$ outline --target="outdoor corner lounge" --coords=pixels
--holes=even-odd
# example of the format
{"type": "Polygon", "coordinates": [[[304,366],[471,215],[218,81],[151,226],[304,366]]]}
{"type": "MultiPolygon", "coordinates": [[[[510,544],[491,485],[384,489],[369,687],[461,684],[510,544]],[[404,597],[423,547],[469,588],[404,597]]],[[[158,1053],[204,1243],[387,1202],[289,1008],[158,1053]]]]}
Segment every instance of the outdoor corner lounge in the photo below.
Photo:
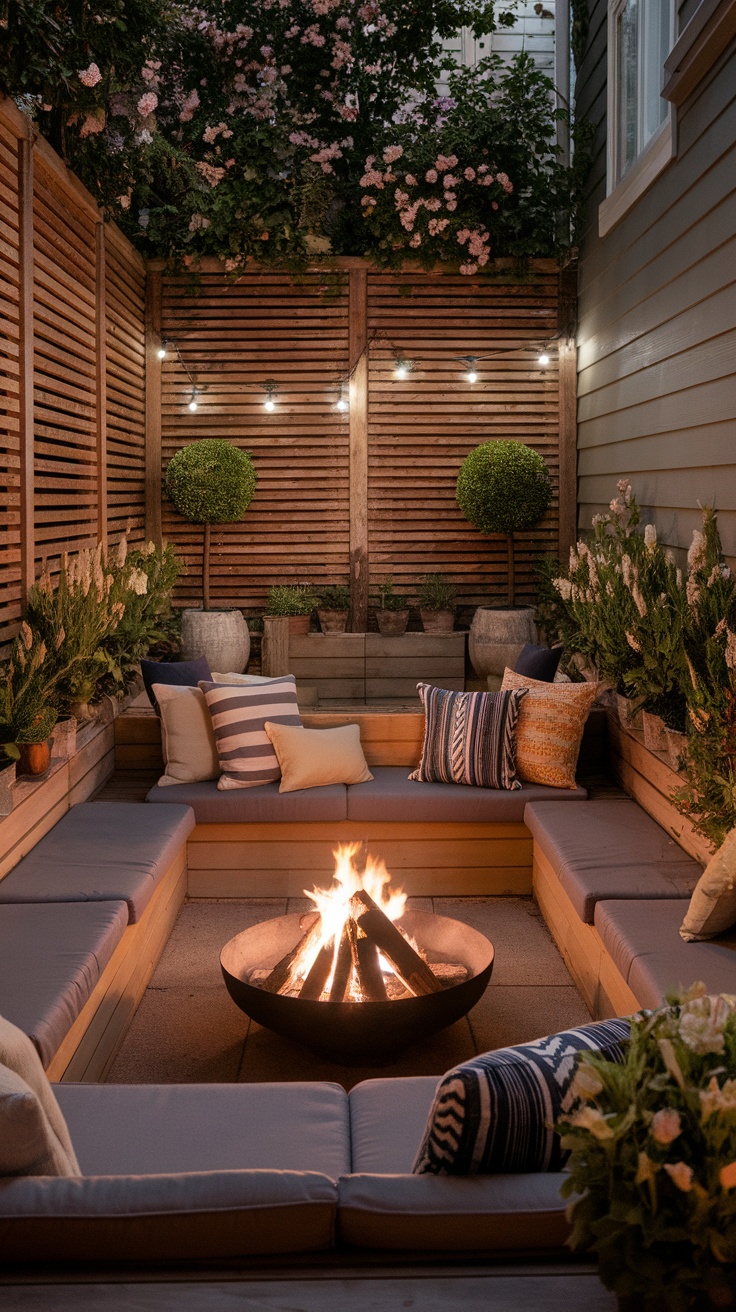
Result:
{"type": "Polygon", "coordinates": [[[735,1304],[736,1074],[736,512],[733,227],[735,1],[589,5],[586,16],[524,4],[514,20],[486,5],[249,2],[219,16],[135,0],[122,26],[109,0],[62,28],[33,0],[33,22],[8,14],[0,86],[0,822],[0,1305],[23,1311],[251,1306],[325,1312],[416,1306],[684,1312],[735,1304]]]}

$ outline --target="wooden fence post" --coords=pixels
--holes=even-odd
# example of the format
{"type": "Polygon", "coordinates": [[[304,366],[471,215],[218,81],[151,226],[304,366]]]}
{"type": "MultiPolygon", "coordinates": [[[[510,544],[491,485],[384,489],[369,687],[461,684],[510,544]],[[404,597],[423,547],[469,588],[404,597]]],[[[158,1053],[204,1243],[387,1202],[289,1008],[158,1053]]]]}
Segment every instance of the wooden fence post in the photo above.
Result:
{"type": "Polygon", "coordinates": [[[107,454],[107,417],[106,380],[107,364],[105,230],[104,219],[101,213],[96,226],[96,440],[97,462],[97,524],[98,540],[107,544],[108,537],[107,454]]]}
{"type": "Polygon", "coordinates": [[[19,203],[19,420],[21,579],[21,602],[23,610],[35,578],[34,452],[34,222],[33,215],[34,191],[33,128],[28,124],[26,136],[18,141],[19,203]]]}
{"type": "Polygon", "coordinates": [[[145,448],[145,504],[146,538],[160,544],[162,539],[162,457],[161,434],[162,430],[161,397],[161,385],[162,363],[157,353],[161,343],[162,277],[158,270],[148,270],[146,286],[146,324],[145,341],[146,363],[145,448]]]}
{"type": "Polygon", "coordinates": [[[264,633],[262,647],[262,675],[270,677],[275,677],[287,674],[289,670],[289,617],[265,615],[264,620],[264,633]]]}
{"type": "Polygon", "coordinates": [[[367,629],[369,579],[368,532],[368,396],[367,269],[351,269],[349,273],[349,367],[351,371],[349,425],[350,572],[353,631],[362,632],[367,629]]]}

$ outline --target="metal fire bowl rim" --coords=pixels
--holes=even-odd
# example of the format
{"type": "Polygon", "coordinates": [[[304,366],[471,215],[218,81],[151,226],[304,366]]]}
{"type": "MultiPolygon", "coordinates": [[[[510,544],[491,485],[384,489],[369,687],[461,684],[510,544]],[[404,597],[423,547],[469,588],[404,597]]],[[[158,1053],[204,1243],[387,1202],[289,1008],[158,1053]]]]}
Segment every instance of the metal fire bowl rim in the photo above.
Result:
{"type": "Polygon", "coordinates": [[[453,941],[445,953],[429,948],[435,960],[451,959],[465,965],[472,972],[468,979],[426,996],[380,1001],[330,1003],[271,994],[241,978],[235,954],[270,936],[276,933],[276,945],[267,956],[240,957],[240,969],[244,974],[256,966],[274,965],[302,936],[299,924],[302,913],[272,918],[242,931],[222,947],[221,965],[227,990],[237,1006],[260,1025],[342,1063],[376,1064],[459,1020],[479,1001],[489,982],[494,962],[494,947],[488,938],[476,929],[452,918],[414,910],[406,912],[398,923],[416,937],[426,952],[422,930],[449,935],[453,941]]]}

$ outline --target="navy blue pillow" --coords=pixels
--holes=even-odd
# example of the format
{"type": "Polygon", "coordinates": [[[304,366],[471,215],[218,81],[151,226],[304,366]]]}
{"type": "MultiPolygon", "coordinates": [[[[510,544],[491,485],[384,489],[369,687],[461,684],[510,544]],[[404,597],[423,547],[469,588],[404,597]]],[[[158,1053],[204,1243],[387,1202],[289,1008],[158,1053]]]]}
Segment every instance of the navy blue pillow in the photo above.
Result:
{"type": "Polygon", "coordinates": [[[563,650],[561,646],[550,648],[527,643],[523,648],[514,667],[514,672],[543,682],[553,682],[558,668],[563,650]]]}
{"type": "Polygon", "coordinates": [[[140,663],[145,689],[152,704],[158,713],[158,708],[152,687],[153,683],[196,687],[200,680],[211,680],[211,672],[207,658],[202,656],[192,661],[173,662],[155,661],[142,659],[140,663]]]}

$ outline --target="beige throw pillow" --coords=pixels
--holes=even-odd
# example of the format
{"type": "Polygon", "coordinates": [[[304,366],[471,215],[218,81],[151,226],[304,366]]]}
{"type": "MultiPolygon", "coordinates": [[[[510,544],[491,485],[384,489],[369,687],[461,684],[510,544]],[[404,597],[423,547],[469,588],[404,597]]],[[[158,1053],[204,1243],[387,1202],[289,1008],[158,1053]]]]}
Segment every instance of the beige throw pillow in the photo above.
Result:
{"type": "Polygon", "coordinates": [[[584,728],[599,687],[593,683],[575,683],[557,684],[538,681],[507,669],[503,673],[502,689],[528,689],[528,694],[521,702],[517,727],[516,765],[518,775],[523,781],[555,787],[572,789],[576,787],[575,771],[584,728]]]}
{"type": "Polygon", "coordinates": [[[0,1175],[39,1174],[77,1176],[81,1174],[65,1121],[34,1045],[20,1029],[0,1016],[0,1175]]]}
{"type": "Polygon", "coordinates": [[[333,784],[350,784],[366,782],[374,779],[367,766],[360,740],[359,725],[349,725],[328,729],[311,729],[287,726],[267,721],[264,727],[277,755],[281,771],[280,793],[333,784]]]}
{"type": "Polygon", "coordinates": [[[204,695],[199,688],[155,683],[153,687],[160,713],[162,747],[166,771],[158,781],[158,787],[216,779],[221,774],[212,723],[204,695]]]}
{"type": "Polygon", "coordinates": [[[726,931],[736,924],[736,828],[734,828],[711,859],[693,891],[687,913],[679,932],[684,941],[696,941],[711,938],[726,931]]]}

